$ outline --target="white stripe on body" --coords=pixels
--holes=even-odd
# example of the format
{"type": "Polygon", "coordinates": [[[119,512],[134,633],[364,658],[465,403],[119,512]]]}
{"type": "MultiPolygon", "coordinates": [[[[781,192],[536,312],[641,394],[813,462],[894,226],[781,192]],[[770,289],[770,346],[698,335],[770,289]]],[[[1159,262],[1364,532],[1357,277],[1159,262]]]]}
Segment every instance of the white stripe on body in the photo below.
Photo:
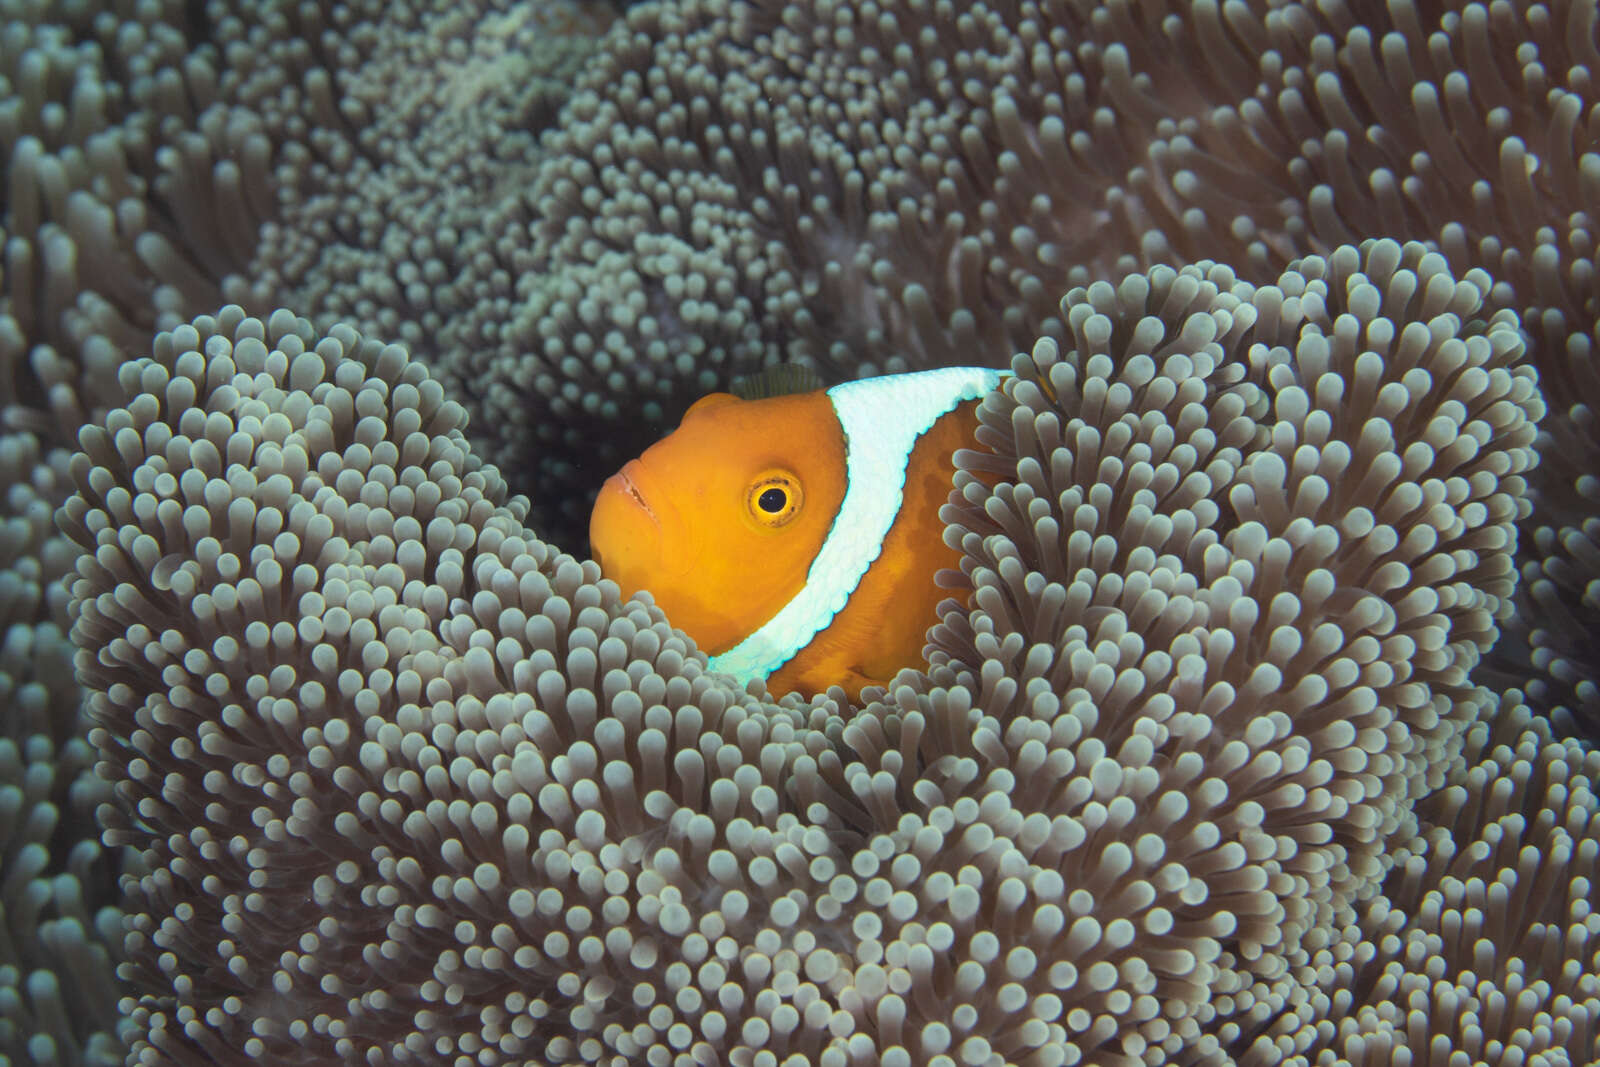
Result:
{"type": "Polygon", "coordinates": [[[829,626],[878,555],[901,507],[909,456],[918,438],[960,403],[979,397],[996,387],[1005,372],[979,367],[956,367],[851,381],[826,390],[846,439],[846,492],[834,521],[799,593],[771,618],[736,646],[710,659],[709,669],[733,675],[739,684],[770,675],[810,643],[817,634],[829,626]]]}

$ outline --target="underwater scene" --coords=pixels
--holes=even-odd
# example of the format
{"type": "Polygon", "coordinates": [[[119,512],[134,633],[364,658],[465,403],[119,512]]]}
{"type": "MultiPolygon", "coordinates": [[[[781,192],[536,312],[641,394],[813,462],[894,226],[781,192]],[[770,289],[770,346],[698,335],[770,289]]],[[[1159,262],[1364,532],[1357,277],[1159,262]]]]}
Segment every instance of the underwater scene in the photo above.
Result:
{"type": "Polygon", "coordinates": [[[0,627],[0,1066],[259,1064],[931,1067],[1558,1067],[1600,1063],[1600,9],[1600,0],[0,0],[0,627]]]}

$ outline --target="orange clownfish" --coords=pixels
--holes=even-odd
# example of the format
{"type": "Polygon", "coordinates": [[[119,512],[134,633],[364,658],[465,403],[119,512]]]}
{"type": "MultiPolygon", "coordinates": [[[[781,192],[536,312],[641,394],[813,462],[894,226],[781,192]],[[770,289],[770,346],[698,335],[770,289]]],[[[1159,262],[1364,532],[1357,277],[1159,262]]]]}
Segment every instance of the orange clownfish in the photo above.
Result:
{"type": "Polygon", "coordinates": [[[958,566],[958,551],[946,545],[938,512],[952,488],[954,450],[973,445],[976,399],[997,386],[1003,374],[993,369],[958,367],[853,381],[825,389],[748,399],[725,393],[707,395],[688,409],[679,427],[609,478],[599,493],[589,525],[592,551],[603,572],[629,595],[647,588],[671,621],[711,654],[710,667],[743,683],[760,677],[773,693],[813,694],[837,683],[853,693],[868,685],[884,685],[902,668],[922,665],[925,634],[948,591],[934,584],[937,571],[958,566]]]}

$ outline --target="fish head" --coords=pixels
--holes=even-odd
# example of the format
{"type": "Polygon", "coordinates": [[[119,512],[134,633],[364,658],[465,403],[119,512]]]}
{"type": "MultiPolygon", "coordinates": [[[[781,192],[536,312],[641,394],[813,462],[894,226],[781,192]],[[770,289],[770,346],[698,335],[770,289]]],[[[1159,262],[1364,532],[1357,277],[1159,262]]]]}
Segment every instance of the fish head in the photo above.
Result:
{"type": "Polygon", "coordinates": [[[687,632],[703,650],[715,654],[730,648],[763,624],[799,592],[837,514],[845,489],[845,441],[827,394],[815,392],[748,400],[720,392],[700,399],[686,413],[679,427],[614,474],[602,487],[591,516],[590,542],[603,574],[617,582],[626,596],[647,589],[672,623],[687,632]]]}

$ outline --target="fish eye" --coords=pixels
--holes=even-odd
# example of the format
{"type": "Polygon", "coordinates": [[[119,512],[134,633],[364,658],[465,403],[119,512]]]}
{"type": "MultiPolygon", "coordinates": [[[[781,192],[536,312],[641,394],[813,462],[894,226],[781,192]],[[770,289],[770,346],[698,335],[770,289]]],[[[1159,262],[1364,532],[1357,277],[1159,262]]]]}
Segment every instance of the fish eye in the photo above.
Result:
{"type": "Polygon", "coordinates": [[[778,528],[788,523],[799,511],[803,497],[798,479],[791,473],[784,471],[770,471],[764,473],[752,482],[745,495],[748,514],[759,524],[771,528],[778,528]]]}

